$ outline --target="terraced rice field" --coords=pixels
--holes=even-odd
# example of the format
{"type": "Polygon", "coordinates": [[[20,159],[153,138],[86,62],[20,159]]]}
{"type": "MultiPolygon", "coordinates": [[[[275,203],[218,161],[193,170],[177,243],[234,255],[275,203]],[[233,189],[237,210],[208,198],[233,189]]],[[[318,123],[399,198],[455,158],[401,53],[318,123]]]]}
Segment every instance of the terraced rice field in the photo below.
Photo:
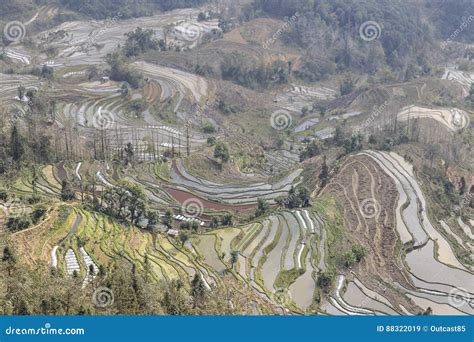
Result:
{"type": "Polygon", "coordinates": [[[34,37],[36,41],[47,42],[59,51],[54,61],[57,65],[74,66],[88,64],[99,64],[104,63],[106,54],[114,52],[118,44],[123,43],[123,36],[137,27],[153,30],[158,39],[164,39],[164,30],[171,26],[173,34],[167,35],[168,42],[185,48],[193,48],[198,43],[200,36],[213,29],[219,30],[217,20],[198,22],[197,17],[199,13],[199,9],[178,9],[147,17],[128,19],[122,19],[120,14],[106,20],[92,21],[80,21],[66,22],[49,30],[41,32],[34,37]],[[199,30],[198,36],[194,39],[190,39],[182,29],[187,25],[191,25],[199,30]]]}
{"type": "Polygon", "coordinates": [[[402,109],[397,115],[398,120],[402,121],[406,121],[419,118],[427,118],[435,120],[445,126],[449,130],[455,132],[463,129],[469,125],[469,117],[465,111],[456,108],[446,109],[434,109],[426,108],[415,106],[409,106],[402,109]]]}
{"type": "Polygon", "coordinates": [[[264,182],[247,184],[222,184],[213,182],[194,176],[187,172],[184,166],[178,159],[173,165],[171,172],[171,181],[178,186],[185,188],[207,199],[217,202],[240,205],[255,204],[258,197],[263,198],[271,202],[279,196],[286,195],[292,186],[297,186],[300,182],[300,176],[303,169],[297,169],[290,173],[285,177],[279,181],[273,184],[262,183],[264,182]]]}
{"type": "MultiPolygon", "coordinates": [[[[314,234],[308,227],[314,227],[315,215],[311,209],[286,211],[277,215],[273,215],[259,223],[254,223],[238,229],[217,230],[214,234],[221,242],[216,244],[214,238],[202,241],[202,234],[199,238],[200,250],[207,249],[213,251],[211,256],[228,255],[230,251],[237,251],[239,255],[235,270],[240,277],[251,285],[257,293],[270,297],[278,296],[278,301],[287,301],[295,310],[303,312],[313,304],[313,294],[315,290],[315,276],[318,269],[314,265],[320,246],[315,238],[318,234],[314,234]]],[[[230,258],[226,257],[222,260],[230,266],[230,258]]]]}
{"type": "Polygon", "coordinates": [[[324,87],[316,88],[309,87],[297,85],[292,84],[291,89],[275,98],[275,101],[279,107],[292,112],[301,113],[302,108],[306,107],[310,109],[315,101],[326,100],[334,99],[336,95],[335,91],[329,88],[324,87]]]}
{"type": "Polygon", "coordinates": [[[456,67],[447,67],[442,77],[442,79],[448,80],[459,84],[462,88],[462,96],[464,97],[468,95],[472,83],[474,83],[474,73],[465,72],[460,70],[456,67]]]}
{"type": "MultiPolygon", "coordinates": [[[[472,285],[473,274],[457,259],[449,242],[431,223],[427,211],[426,202],[411,165],[394,153],[367,151],[349,159],[341,168],[340,173],[331,183],[326,190],[339,189],[340,177],[350,177],[344,183],[352,183],[352,189],[344,189],[345,206],[344,215],[351,229],[358,231],[365,225],[370,230],[374,219],[376,230],[373,231],[371,239],[377,241],[381,233],[392,228],[406,248],[404,258],[400,253],[386,256],[386,267],[392,267],[394,271],[390,273],[396,288],[391,285],[371,284],[370,288],[363,282],[373,282],[369,279],[361,280],[354,278],[346,280],[346,275],[338,275],[335,292],[321,308],[330,314],[364,315],[369,314],[406,314],[404,306],[394,307],[388,298],[396,298],[393,291],[402,292],[404,297],[425,310],[428,306],[436,307],[436,314],[473,314],[474,289],[472,285]],[[393,183],[389,188],[379,192],[382,173],[391,178],[393,183]],[[385,218],[382,225],[376,224],[385,214],[386,208],[395,207],[394,218],[385,218]],[[409,283],[402,277],[396,277],[395,267],[405,270],[409,275],[409,283]],[[361,198],[371,198],[370,207],[365,206],[361,198]],[[390,266],[391,258],[398,260],[400,266],[390,266]],[[364,168],[368,177],[363,175],[364,168]]],[[[380,241],[385,241],[384,253],[389,250],[389,241],[386,236],[380,241]]],[[[366,264],[356,272],[364,275],[364,269],[372,262],[366,259],[366,264]]],[[[451,231],[446,223],[442,222],[441,226],[447,231],[451,231]]],[[[391,184],[385,180],[383,184],[391,184]]]]}

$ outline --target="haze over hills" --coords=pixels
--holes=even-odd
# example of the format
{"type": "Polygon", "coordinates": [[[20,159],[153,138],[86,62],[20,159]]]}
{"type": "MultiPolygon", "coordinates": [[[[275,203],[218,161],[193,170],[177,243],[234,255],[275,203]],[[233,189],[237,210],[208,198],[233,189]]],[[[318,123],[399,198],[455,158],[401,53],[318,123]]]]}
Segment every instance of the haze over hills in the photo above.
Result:
{"type": "Polygon", "coordinates": [[[414,315],[473,315],[474,176],[472,119],[474,108],[474,6],[472,1],[373,0],[355,1],[269,1],[139,0],[131,1],[29,1],[0,1],[0,24],[3,32],[0,66],[0,309],[3,315],[203,314],[414,315]]]}

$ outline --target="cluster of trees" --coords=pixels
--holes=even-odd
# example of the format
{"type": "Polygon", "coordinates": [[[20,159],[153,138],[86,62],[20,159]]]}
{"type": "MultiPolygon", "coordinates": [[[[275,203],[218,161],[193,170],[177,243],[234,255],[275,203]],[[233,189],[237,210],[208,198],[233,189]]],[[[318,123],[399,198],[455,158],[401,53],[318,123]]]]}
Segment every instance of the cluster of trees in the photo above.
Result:
{"type": "Polygon", "coordinates": [[[129,32],[125,35],[127,39],[123,48],[124,52],[127,57],[137,56],[149,50],[157,50],[164,47],[164,40],[157,40],[155,37],[154,30],[150,29],[143,30],[141,27],[137,27],[134,31],[129,32]]]}
{"type": "Polygon", "coordinates": [[[300,153],[299,157],[301,162],[307,159],[308,159],[321,154],[324,148],[324,143],[320,139],[314,138],[316,139],[311,140],[300,153]]]}
{"type": "Polygon", "coordinates": [[[225,56],[221,64],[221,73],[223,78],[234,82],[240,85],[253,89],[267,87],[273,85],[283,84],[288,82],[289,74],[289,65],[282,61],[274,61],[272,64],[268,65],[261,63],[257,63],[253,60],[240,53],[235,52],[225,56]]]}
{"type": "Polygon", "coordinates": [[[292,209],[296,208],[309,207],[311,204],[310,192],[307,188],[303,186],[299,186],[295,188],[292,186],[289,191],[287,196],[280,197],[276,200],[278,204],[287,208],[292,209]]]}
{"type": "Polygon", "coordinates": [[[138,225],[143,218],[147,217],[148,209],[148,199],[142,188],[138,185],[125,181],[120,181],[116,186],[107,188],[102,196],[102,209],[110,215],[117,218],[128,221],[133,224],[138,225]]]}
{"type": "Polygon", "coordinates": [[[341,126],[337,126],[335,129],[334,136],[333,140],[336,146],[344,147],[346,153],[349,153],[361,150],[363,146],[363,135],[359,133],[360,134],[353,134],[348,130],[341,126]]]}
{"type": "Polygon", "coordinates": [[[213,216],[211,219],[210,227],[215,228],[221,226],[229,226],[233,224],[233,215],[229,213],[227,213],[222,216],[213,216]]]}
{"type": "Polygon", "coordinates": [[[43,218],[47,211],[45,207],[41,205],[37,205],[30,214],[15,215],[14,208],[12,214],[13,215],[9,215],[6,221],[6,226],[9,231],[13,232],[23,230],[29,228],[32,224],[36,224],[43,218]]]}
{"type": "MultiPolygon", "coordinates": [[[[79,276],[67,277],[52,269],[48,272],[39,271],[21,262],[12,248],[8,246],[2,250],[0,257],[0,284],[8,284],[8,286],[0,286],[0,315],[207,315],[241,315],[251,313],[254,294],[240,284],[231,276],[223,276],[221,286],[208,290],[199,274],[186,284],[181,280],[154,282],[151,277],[152,267],[146,254],[144,258],[143,271],[139,272],[133,263],[117,261],[106,270],[101,267],[99,272],[86,288],[82,288],[83,280],[79,276]],[[113,300],[105,307],[97,307],[91,299],[95,290],[100,287],[107,287],[113,295],[113,300]]],[[[48,265],[40,265],[46,269],[48,265]]]]}
{"type": "Polygon", "coordinates": [[[13,125],[10,132],[2,133],[0,130],[0,174],[7,172],[10,168],[19,166],[24,162],[34,161],[38,163],[47,163],[53,161],[53,153],[51,143],[51,136],[40,133],[27,137],[20,133],[20,132],[16,125],[13,125]]]}
{"type": "Polygon", "coordinates": [[[455,32],[459,32],[464,21],[466,26],[462,28],[462,32],[456,35],[455,40],[470,43],[474,40],[474,30],[467,27],[473,23],[471,22],[467,22],[469,15],[472,15],[473,5],[472,0],[425,0],[427,8],[434,15],[430,18],[439,33],[442,39],[449,39],[455,32]]]}
{"type": "Polygon", "coordinates": [[[303,65],[294,75],[310,81],[319,81],[334,72],[353,69],[373,74],[387,66],[408,78],[431,72],[429,61],[430,52],[433,47],[432,31],[421,21],[422,11],[430,12],[418,3],[396,0],[358,0],[284,1],[260,0],[254,2],[254,11],[287,20],[298,12],[298,17],[292,24],[292,29],[282,33],[281,38],[285,44],[292,44],[304,49],[306,53],[303,59],[303,65]],[[380,26],[378,38],[369,42],[362,40],[359,33],[360,26],[366,21],[376,21],[380,26]]]}
{"type": "Polygon", "coordinates": [[[214,158],[216,158],[220,160],[222,164],[228,162],[230,158],[230,154],[228,145],[223,141],[217,141],[214,146],[214,158]]]}
{"type": "Polygon", "coordinates": [[[109,72],[110,79],[120,82],[126,82],[133,88],[139,88],[143,81],[143,75],[139,72],[130,68],[127,64],[123,57],[118,53],[113,53],[106,56],[106,60],[110,67],[110,74],[109,72]]]}
{"type": "Polygon", "coordinates": [[[350,250],[343,254],[343,263],[345,267],[349,268],[358,263],[362,260],[367,253],[367,249],[363,246],[359,244],[357,244],[352,246],[350,250]]]}
{"type": "Polygon", "coordinates": [[[263,215],[268,211],[270,207],[268,203],[265,199],[261,198],[257,198],[257,208],[255,214],[256,217],[259,217],[263,215]]]}

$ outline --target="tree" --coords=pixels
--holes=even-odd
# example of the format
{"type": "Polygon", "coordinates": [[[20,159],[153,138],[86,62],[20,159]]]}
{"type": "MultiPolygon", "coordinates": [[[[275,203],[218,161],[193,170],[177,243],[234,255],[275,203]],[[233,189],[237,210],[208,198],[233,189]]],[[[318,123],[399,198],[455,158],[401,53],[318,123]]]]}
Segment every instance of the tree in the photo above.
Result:
{"type": "Polygon", "coordinates": [[[337,146],[342,146],[344,142],[345,138],[345,134],[343,129],[339,126],[338,125],[335,129],[333,140],[337,146]]]}
{"type": "Polygon", "coordinates": [[[309,109],[307,106],[304,106],[301,111],[301,115],[304,116],[308,113],[309,109]]]}
{"type": "Polygon", "coordinates": [[[191,229],[195,232],[197,232],[199,228],[199,223],[197,221],[193,221],[191,224],[191,229]]]}
{"type": "Polygon", "coordinates": [[[12,127],[11,136],[10,146],[11,150],[11,155],[12,159],[16,162],[20,161],[24,153],[23,144],[23,139],[20,134],[16,126],[16,125],[12,127]]]}
{"type": "Polygon", "coordinates": [[[466,190],[466,183],[465,178],[463,175],[460,180],[459,187],[459,195],[463,196],[466,190]]]}
{"type": "Polygon", "coordinates": [[[339,91],[341,92],[341,96],[343,96],[349,94],[353,92],[355,87],[355,82],[351,77],[347,76],[341,83],[339,86],[339,91]]]}
{"type": "Polygon", "coordinates": [[[197,20],[198,18],[198,21],[202,21],[206,20],[206,14],[202,12],[199,12],[198,16],[197,20]]]}
{"type": "Polygon", "coordinates": [[[123,97],[127,97],[130,92],[129,86],[127,82],[123,82],[121,85],[121,93],[123,97]]]}
{"type": "Polygon", "coordinates": [[[20,85],[17,89],[18,95],[19,100],[21,101],[25,95],[26,93],[26,88],[24,86],[20,85]]]}
{"type": "Polygon", "coordinates": [[[163,218],[163,224],[167,226],[169,228],[171,227],[172,223],[173,216],[173,212],[169,209],[168,209],[165,214],[163,218]]]}
{"type": "Polygon", "coordinates": [[[300,204],[301,202],[301,207],[308,207],[310,204],[310,194],[309,190],[305,187],[303,186],[299,186],[298,189],[298,197],[300,204]]]}
{"type": "Polygon", "coordinates": [[[135,70],[130,69],[123,57],[118,53],[107,54],[106,59],[107,62],[110,66],[110,71],[109,73],[110,79],[120,82],[127,82],[133,88],[138,88],[142,83],[143,79],[143,75],[135,70]]]}
{"type": "Polygon", "coordinates": [[[125,155],[125,161],[126,165],[133,162],[134,158],[134,150],[133,146],[131,142],[128,142],[124,149],[125,155]]]}
{"type": "Polygon", "coordinates": [[[210,227],[213,228],[218,227],[220,225],[220,221],[218,216],[213,216],[211,219],[210,227]]]}
{"type": "Polygon", "coordinates": [[[159,46],[158,41],[154,37],[154,30],[150,29],[143,30],[141,27],[137,27],[134,31],[129,32],[124,35],[127,37],[124,48],[125,54],[127,57],[136,56],[149,50],[157,50],[159,46]]]}
{"type": "Polygon", "coordinates": [[[227,162],[230,158],[228,145],[224,142],[223,141],[219,141],[215,144],[214,153],[214,157],[220,159],[221,161],[221,163],[223,163],[227,162]]]}
{"type": "Polygon", "coordinates": [[[352,252],[354,255],[356,261],[359,262],[361,261],[366,254],[367,253],[367,249],[364,246],[360,245],[356,245],[352,246],[352,252]]]}
{"type": "Polygon", "coordinates": [[[269,205],[265,199],[263,198],[257,198],[257,207],[256,211],[255,216],[258,217],[264,214],[269,209],[269,205]]]}
{"type": "Polygon", "coordinates": [[[146,212],[147,206],[147,198],[145,193],[143,189],[137,184],[131,183],[127,183],[126,190],[126,204],[129,214],[130,218],[130,222],[137,225],[140,221],[146,212]]]}
{"type": "Polygon", "coordinates": [[[306,159],[311,158],[320,154],[322,150],[322,145],[323,145],[320,139],[313,139],[306,147],[306,149],[301,152],[299,158],[300,156],[300,161],[304,161],[306,159]]]}
{"type": "Polygon", "coordinates": [[[211,136],[212,137],[208,137],[207,139],[207,143],[209,146],[213,146],[216,142],[216,138],[211,136]]]}
{"type": "Polygon", "coordinates": [[[61,195],[60,196],[62,201],[70,201],[74,199],[75,198],[75,194],[74,190],[71,185],[67,180],[63,180],[62,183],[61,195]]]}
{"type": "Polygon", "coordinates": [[[204,282],[202,279],[200,274],[196,273],[195,274],[191,282],[191,294],[194,300],[195,305],[199,303],[204,299],[205,295],[205,290],[206,290],[204,282]]]}
{"type": "Polygon", "coordinates": [[[332,282],[333,282],[334,278],[334,274],[332,272],[326,271],[328,272],[323,272],[318,276],[317,280],[317,284],[324,292],[328,292],[330,290],[332,282]]]}
{"type": "Polygon", "coordinates": [[[188,233],[184,231],[180,231],[179,234],[179,239],[181,242],[182,246],[184,246],[185,242],[189,240],[189,235],[188,233]]]}
{"type": "Polygon", "coordinates": [[[50,67],[46,66],[48,65],[43,65],[42,69],[41,70],[41,77],[45,78],[49,80],[53,79],[54,75],[54,69],[50,67]]]}
{"type": "Polygon", "coordinates": [[[231,265],[231,269],[233,269],[235,264],[238,260],[238,258],[239,252],[237,251],[231,251],[231,260],[230,258],[231,265]]]}
{"type": "Polygon", "coordinates": [[[324,187],[327,183],[329,179],[329,169],[327,165],[326,158],[326,156],[323,157],[323,162],[320,173],[319,174],[319,178],[321,186],[322,187],[324,187]]]}
{"type": "Polygon", "coordinates": [[[147,224],[147,228],[148,230],[152,230],[155,225],[159,222],[159,214],[157,211],[149,210],[146,214],[147,224]]]}
{"type": "Polygon", "coordinates": [[[224,214],[224,215],[222,219],[222,225],[232,225],[233,221],[233,215],[229,213],[228,213],[224,214]]]}
{"type": "Polygon", "coordinates": [[[7,267],[6,267],[8,275],[9,276],[11,275],[16,263],[16,259],[12,251],[9,246],[5,246],[3,251],[2,262],[6,263],[7,267]]]}
{"type": "Polygon", "coordinates": [[[202,130],[203,132],[207,134],[215,133],[216,132],[216,128],[215,127],[211,122],[207,122],[203,125],[202,130]]]}

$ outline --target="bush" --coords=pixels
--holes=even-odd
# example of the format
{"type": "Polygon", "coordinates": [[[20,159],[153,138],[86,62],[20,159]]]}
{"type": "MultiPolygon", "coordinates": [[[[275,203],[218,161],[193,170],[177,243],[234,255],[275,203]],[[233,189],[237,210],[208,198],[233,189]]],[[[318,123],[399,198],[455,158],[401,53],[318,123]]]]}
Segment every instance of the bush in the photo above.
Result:
{"type": "Polygon", "coordinates": [[[6,224],[7,228],[12,231],[18,231],[23,230],[29,227],[31,224],[30,220],[26,218],[14,217],[9,217],[6,224]]]}
{"type": "Polygon", "coordinates": [[[216,128],[215,127],[212,123],[208,122],[204,124],[202,128],[202,131],[207,134],[215,133],[216,132],[216,128]]]}
{"type": "Polygon", "coordinates": [[[42,217],[46,214],[47,210],[46,208],[42,206],[37,206],[33,211],[31,215],[31,219],[33,224],[35,224],[39,222],[42,217]]]}
{"type": "Polygon", "coordinates": [[[208,137],[207,139],[207,143],[209,146],[213,146],[216,142],[216,138],[214,137],[208,137]]]}
{"type": "Polygon", "coordinates": [[[330,290],[332,282],[334,281],[334,274],[330,272],[322,272],[318,277],[317,282],[317,286],[321,288],[324,292],[328,292],[330,290]]]}

